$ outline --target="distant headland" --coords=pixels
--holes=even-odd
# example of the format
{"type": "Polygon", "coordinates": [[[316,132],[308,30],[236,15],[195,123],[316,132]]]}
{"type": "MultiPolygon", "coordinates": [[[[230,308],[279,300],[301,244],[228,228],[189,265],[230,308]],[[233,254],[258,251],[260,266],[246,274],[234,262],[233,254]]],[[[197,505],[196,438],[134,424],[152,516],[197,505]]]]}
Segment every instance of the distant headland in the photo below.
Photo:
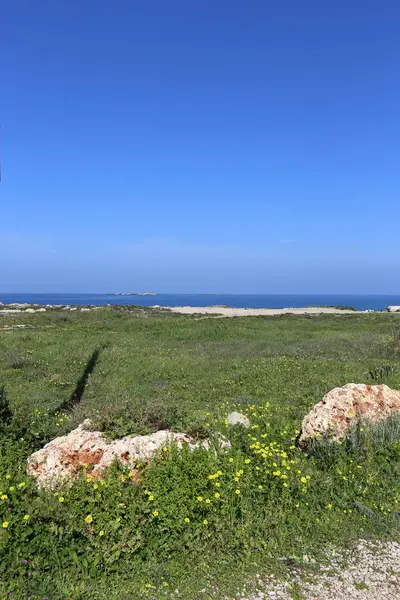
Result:
{"type": "Polygon", "coordinates": [[[105,295],[118,296],[158,296],[158,293],[154,292],[145,292],[141,293],[115,293],[107,294],[105,295]]]}

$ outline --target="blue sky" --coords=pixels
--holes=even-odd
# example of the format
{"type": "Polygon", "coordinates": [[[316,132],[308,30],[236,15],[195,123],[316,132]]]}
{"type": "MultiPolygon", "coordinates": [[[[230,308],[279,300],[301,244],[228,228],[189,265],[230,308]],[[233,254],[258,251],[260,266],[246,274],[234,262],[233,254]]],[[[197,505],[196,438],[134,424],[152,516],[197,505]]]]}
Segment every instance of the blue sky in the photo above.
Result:
{"type": "Polygon", "coordinates": [[[14,0],[2,4],[0,124],[1,130],[2,180],[0,187],[0,291],[68,291],[93,292],[152,289],[163,292],[304,293],[400,293],[400,179],[399,174],[400,106],[400,6],[397,1],[243,0],[93,0],[77,1],[14,0]]]}

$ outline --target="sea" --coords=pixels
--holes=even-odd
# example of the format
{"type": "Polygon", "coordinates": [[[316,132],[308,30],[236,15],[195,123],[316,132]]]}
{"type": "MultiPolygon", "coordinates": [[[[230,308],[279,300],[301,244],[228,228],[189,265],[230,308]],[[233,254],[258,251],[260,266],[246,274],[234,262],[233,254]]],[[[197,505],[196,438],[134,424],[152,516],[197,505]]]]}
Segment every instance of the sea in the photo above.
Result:
{"type": "Polygon", "coordinates": [[[98,305],[187,306],[202,307],[216,305],[224,305],[235,308],[299,308],[311,306],[351,306],[358,310],[384,310],[389,305],[400,305],[400,294],[394,295],[335,295],[331,294],[319,295],[258,295],[236,294],[165,294],[161,293],[155,296],[119,296],[106,294],[50,293],[0,293],[0,302],[5,304],[14,303],[23,303],[48,305],[98,305]]]}

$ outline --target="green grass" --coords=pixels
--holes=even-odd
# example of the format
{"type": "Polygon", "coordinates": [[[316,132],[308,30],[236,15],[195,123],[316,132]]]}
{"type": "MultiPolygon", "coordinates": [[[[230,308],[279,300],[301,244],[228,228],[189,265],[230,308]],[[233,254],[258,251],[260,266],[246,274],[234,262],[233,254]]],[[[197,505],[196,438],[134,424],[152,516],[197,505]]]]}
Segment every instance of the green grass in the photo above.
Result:
{"type": "Polygon", "coordinates": [[[294,447],[294,440],[304,414],[331,389],[349,382],[384,383],[400,389],[400,317],[391,314],[257,317],[226,319],[200,319],[131,308],[115,308],[82,313],[53,312],[2,317],[0,324],[0,387],[6,385],[6,397],[14,418],[0,422],[0,490],[7,498],[0,501],[0,598],[13,589],[13,598],[84,599],[166,598],[176,588],[188,600],[236,592],[247,573],[282,569],[282,557],[312,556],[322,561],[327,547],[345,546],[360,537],[396,537],[399,533],[399,424],[395,421],[373,431],[356,432],[351,441],[337,448],[321,446],[306,455],[294,447]],[[166,426],[203,435],[216,428],[230,438],[233,448],[227,452],[177,452],[171,447],[150,465],[140,467],[141,483],[134,483],[125,470],[115,465],[102,483],[83,479],[71,487],[41,492],[25,475],[25,457],[54,437],[68,431],[88,416],[111,437],[147,432],[166,426]],[[227,430],[224,417],[234,407],[250,416],[252,430],[227,430]],[[23,322],[33,328],[5,330],[4,326],[23,322]],[[84,392],[78,403],[74,394],[80,388],[84,392]]]}

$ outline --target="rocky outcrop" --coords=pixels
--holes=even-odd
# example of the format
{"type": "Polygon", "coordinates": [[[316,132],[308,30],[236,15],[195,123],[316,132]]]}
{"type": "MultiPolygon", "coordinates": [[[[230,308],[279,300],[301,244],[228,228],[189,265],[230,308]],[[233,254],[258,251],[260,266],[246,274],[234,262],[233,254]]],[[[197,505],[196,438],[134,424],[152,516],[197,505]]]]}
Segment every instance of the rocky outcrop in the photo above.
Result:
{"type": "Polygon", "coordinates": [[[300,445],[306,445],[310,438],[321,435],[335,441],[341,441],[352,423],[362,420],[374,423],[386,420],[392,413],[400,413],[400,391],[393,390],[385,385],[370,385],[350,383],[344,386],[336,388],[327,393],[324,397],[308,414],[303,420],[301,432],[299,439],[300,445]]]}
{"type": "Polygon", "coordinates": [[[388,312],[400,312],[400,306],[388,306],[387,309],[388,312]]]}
{"type": "Polygon", "coordinates": [[[27,472],[36,479],[40,485],[50,485],[60,479],[73,478],[80,472],[90,471],[93,475],[98,476],[108,468],[115,459],[133,469],[137,461],[149,461],[157,451],[174,443],[179,449],[186,445],[189,449],[202,448],[207,450],[217,446],[224,447],[229,447],[230,443],[222,437],[197,441],[184,433],[176,433],[169,430],[161,430],[149,435],[139,436],[127,436],[108,443],[100,431],[90,431],[90,424],[87,420],[67,435],[56,438],[28,458],[27,472]]]}

